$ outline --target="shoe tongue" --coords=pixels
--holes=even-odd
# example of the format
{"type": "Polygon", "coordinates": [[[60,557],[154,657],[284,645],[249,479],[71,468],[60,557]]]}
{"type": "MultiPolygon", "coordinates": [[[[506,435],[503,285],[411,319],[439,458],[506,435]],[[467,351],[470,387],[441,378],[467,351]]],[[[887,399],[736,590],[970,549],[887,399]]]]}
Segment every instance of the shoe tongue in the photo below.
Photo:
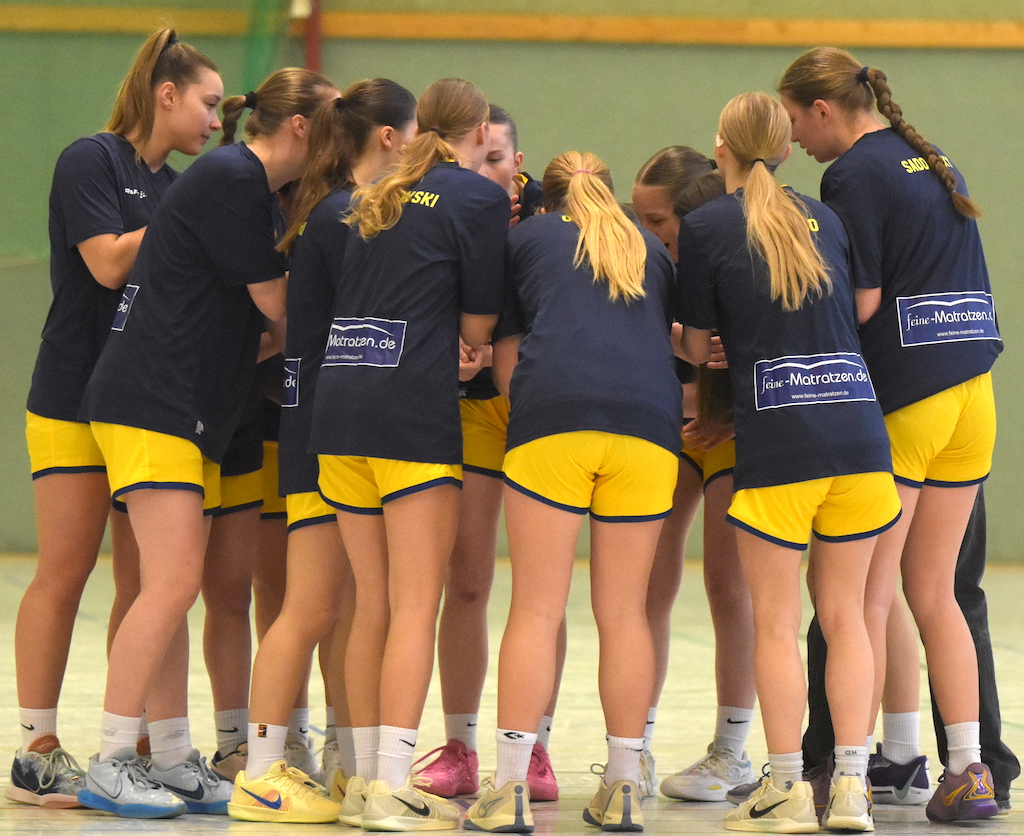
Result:
{"type": "Polygon", "coordinates": [[[60,743],[58,737],[52,734],[47,734],[40,737],[33,741],[27,750],[41,754],[48,754],[60,747],[60,743]]]}

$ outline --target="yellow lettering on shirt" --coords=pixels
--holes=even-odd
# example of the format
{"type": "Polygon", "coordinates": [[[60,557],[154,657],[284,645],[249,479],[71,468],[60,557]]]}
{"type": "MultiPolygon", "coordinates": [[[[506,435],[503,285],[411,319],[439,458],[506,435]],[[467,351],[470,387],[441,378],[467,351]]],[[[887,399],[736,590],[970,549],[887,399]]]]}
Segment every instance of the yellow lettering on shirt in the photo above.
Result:
{"type": "MultiPolygon", "coordinates": [[[[911,174],[924,171],[928,171],[929,167],[927,161],[921,157],[916,157],[901,161],[901,164],[907,173],[911,174]]],[[[944,156],[940,157],[947,167],[952,168],[952,164],[948,157],[944,156]]]]}
{"type": "Polygon", "coordinates": [[[403,202],[421,205],[427,207],[432,208],[436,206],[439,199],[439,195],[431,192],[420,190],[410,192],[406,192],[403,198],[403,202]]]}
{"type": "Polygon", "coordinates": [[[807,220],[810,231],[815,232],[819,232],[819,225],[816,219],[808,217],[807,220]]]}

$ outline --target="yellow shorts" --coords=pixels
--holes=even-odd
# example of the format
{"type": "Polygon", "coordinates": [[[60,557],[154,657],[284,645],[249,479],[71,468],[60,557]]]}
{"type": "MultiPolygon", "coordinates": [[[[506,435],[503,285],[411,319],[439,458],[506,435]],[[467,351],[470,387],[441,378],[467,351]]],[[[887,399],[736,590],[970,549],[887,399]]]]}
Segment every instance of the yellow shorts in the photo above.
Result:
{"type": "Polygon", "coordinates": [[[277,441],[263,440],[263,464],[261,472],[262,480],[262,496],[263,504],[261,519],[284,519],[288,517],[286,502],[286,498],[279,494],[279,482],[278,455],[279,445],[277,441]]]}
{"type": "Polygon", "coordinates": [[[336,524],[337,519],[335,509],[327,504],[318,492],[290,494],[286,497],[288,532],[299,528],[326,523],[336,524]]]}
{"type": "Polygon", "coordinates": [[[681,454],[682,460],[691,465],[702,479],[705,487],[715,478],[731,474],[734,470],[736,461],[735,440],[730,439],[707,451],[698,450],[686,445],[685,439],[681,454]]]}
{"type": "Polygon", "coordinates": [[[926,485],[953,487],[977,484],[985,480],[990,472],[996,432],[996,414],[991,374],[986,373],[886,415],[885,420],[890,438],[895,479],[900,482],[915,487],[926,485]]]}
{"type": "Polygon", "coordinates": [[[509,411],[509,400],[502,395],[488,400],[460,399],[460,408],[463,436],[463,466],[465,470],[501,479],[506,445],[509,411]]]}
{"type": "Polygon", "coordinates": [[[90,426],[107,463],[108,477],[113,498],[117,499],[134,490],[146,489],[194,490],[202,495],[204,512],[211,515],[220,505],[220,466],[204,456],[195,444],[179,437],[123,425],[94,422],[90,426]]]}
{"type": "Polygon", "coordinates": [[[901,506],[892,475],[883,471],[823,478],[790,484],[736,491],[726,518],[733,524],[765,540],[801,551],[808,547],[810,531],[821,541],[838,542],[873,537],[890,528],[900,518],[901,506]]]}
{"type": "Polygon", "coordinates": [[[412,462],[368,457],[319,455],[319,486],[320,492],[326,503],[336,509],[361,514],[382,514],[383,504],[410,494],[445,484],[462,486],[462,466],[458,465],[412,462]]]}
{"type": "Polygon", "coordinates": [[[221,500],[220,507],[214,511],[214,516],[221,516],[263,506],[262,481],[262,475],[260,469],[248,473],[231,476],[220,476],[220,488],[221,500]]]}
{"type": "Polygon", "coordinates": [[[104,458],[89,424],[42,417],[27,411],[26,436],[33,479],[56,473],[101,473],[107,471],[104,458]]]}
{"type": "Polygon", "coordinates": [[[584,514],[589,511],[594,519],[604,522],[638,522],[663,518],[671,514],[674,490],[678,476],[678,456],[651,442],[635,437],[595,431],[580,431],[543,437],[513,448],[505,457],[505,482],[513,488],[537,500],[573,513],[584,514]]]}

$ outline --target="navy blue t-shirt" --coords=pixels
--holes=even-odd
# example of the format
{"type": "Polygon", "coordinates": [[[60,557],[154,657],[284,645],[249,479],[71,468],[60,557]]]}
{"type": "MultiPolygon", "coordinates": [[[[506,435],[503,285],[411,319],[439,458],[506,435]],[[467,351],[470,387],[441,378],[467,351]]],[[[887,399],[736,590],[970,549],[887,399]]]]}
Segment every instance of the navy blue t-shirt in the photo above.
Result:
{"type": "Polygon", "coordinates": [[[50,278],[53,298],[43,331],[28,400],[28,409],[38,416],[77,422],[85,388],[108,334],[122,290],[105,288],[92,276],[77,247],[83,242],[98,235],[130,233],[147,225],[158,201],[177,175],[167,164],[152,173],[144,161],[136,161],[136,150],[126,139],[107,132],[77,140],[64,150],[56,163],[49,200],[50,278]]]}
{"type": "Polygon", "coordinates": [[[359,234],[341,221],[350,204],[351,189],[339,188],[332,192],[312,210],[292,249],[288,294],[288,323],[285,368],[285,393],[282,410],[279,455],[280,493],[285,495],[318,491],[319,468],[316,454],[308,451],[317,379],[333,317],[335,292],[334,281],[340,278],[346,244],[350,236],[359,234]]]}
{"type": "MultiPolygon", "coordinates": [[[[948,191],[915,150],[891,128],[865,134],[826,170],[821,183],[822,200],[840,216],[848,232],[859,288],[882,288],[880,310],[860,328],[862,348],[884,413],[889,413],[989,371],[1002,348],[977,222],[955,211],[948,191]]],[[[954,167],[960,193],[967,194],[962,177],[954,167]]]]}
{"type": "Polygon", "coordinates": [[[211,460],[220,463],[240,416],[255,368],[263,321],[245,286],[278,278],[286,272],[285,258],[275,250],[274,213],[277,205],[261,161],[244,144],[217,148],[196,161],[173,185],[153,216],[117,310],[111,332],[86,391],[83,412],[85,419],[137,427],[189,439],[211,460]]]}
{"type": "Polygon", "coordinates": [[[595,281],[589,265],[573,266],[580,230],[565,214],[549,213],[520,224],[509,232],[506,263],[509,296],[495,338],[523,334],[510,391],[511,406],[507,446],[509,450],[535,439],[560,433],[589,430],[639,437],[679,454],[682,407],[670,336],[675,300],[675,275],[665,247],[653,235],[641,230],[648,250],[643,297],[627,302],[622,298],[612,302],[607,281],[595,281]]]}
{"type": "Polygon", "coordinates": [[[681,222],[679,244],[680,305],[678,319],[686,326],[703,330],[718,329],[728,358],[733,396],[736,440],[736,490],[786,484],[839,475],[892,470],[887,430],[860,352],[845,230],[835,213],[817,201],[787,192],[805,203],[815,243],[831,273],[832,291],[817,299],[812,293],[797,311],[784,311],[779,300],[771,300],[767,267],[762,257],[748,248],[741,191],[718,198],[686,215],[681,222]]]}
{"type": "Polygon", "coordinates": [[[498,315],[503,295],[503,253],[510,217],[509,197],[499,185],[450,161],[436,165],[412,188],[398,224],[366,241],[356,234],[349,239],[336,292],[333,320],[317,385],[311,446],[316,453],[374,457],[405,461],[462,464],[462,448],[458,371],[460,314],[498,315]]]}

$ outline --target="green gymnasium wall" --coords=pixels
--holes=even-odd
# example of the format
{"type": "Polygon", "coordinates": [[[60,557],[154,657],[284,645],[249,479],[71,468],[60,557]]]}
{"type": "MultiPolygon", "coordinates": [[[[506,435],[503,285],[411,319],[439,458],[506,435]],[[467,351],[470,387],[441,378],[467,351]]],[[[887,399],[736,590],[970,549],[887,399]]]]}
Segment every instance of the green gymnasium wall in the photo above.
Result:
{"type": "MultiPolygon", "coordinates": [[[[549,158],[571,147],[595,151],[611,166],[621,199],[627,199],[633,174],[654,151],[668,144],[690,144],[710,152],[719,110],[732,95],[750,89],[772,90],[780,73],[803,46],[672,45],[450,40],[330,40],[324,41],[324,71],[341,85],[368,76],[389,76],[417,92],[438,76],[468,77],[517,117],[527,170],[539,176],[549,158]]],[[[7,192],[0,201],[0,340],[6,360],[0,379],[0,551],[35,549],[31,491],[23,433],[25,395],[49,295],[46,262],[46,199],[53,164],[61,149],[76,137],[102,128],[124,71],[142,38],[141,34],[13,31],[4,25],[5,10],[37,4],[0,2],[0,179],[7,192]]],[[[1017,509],[1020,451],[1024,442],[1024,389],[1015,372],[1021,368],[1024,291],[1021,281],[1021,223],[1024,218],[1024,139],[1019,128],[1024,107],[1024,51],[1013,49],[919,49],[891,46],[854,48],[860,60],[885,70],[907,118],[959,165],[986,215],[981,223],[1006,349],[995,370],[1000,426],[993,474],[987,486],[991,559],[1024,560],[1024,516],[1017,509]]],[[[916,20],[1024,22],[1020,2],[933,2],[926,8],[904,0],[828,3],[829,17],[889,19],[894,32],[912,34],[916,20]]],[[[623,14],[619,0],[504,0],[365,0],[361,3],[325,0],[325,11],[368,11],[524,14],[623,14]]],[[[764,16],[763,4],[741,0],[633,0],[629,14],[694,17],[764,16]]],[[[181,34],[220,64],[228,92],[241,92],[242,36],[191,36],[183,27],[181,34]]],[[[781,176],[797,188],[816,197],[822,168],[796,148],[781,176]]],[[[777,0],[772,13],[779,18],[821,18],[822,5],[801,0],[777,0]]],[[[282,51],[280,64],[302,62],[301,44],[293,39],[282,51]]],[[[247,0],[218,0],[216,8],[244,12],[247,0]]],[[[103,6],[138,10],[148,4],[124,0],[108,0],[103,6]]],[[[211,4],[196,0],[174,4],[175,10],[209,9],[211,4]]],[[[80,4],[51,0],[48,8],[64,7],[71,20],[80,4]]]]}

